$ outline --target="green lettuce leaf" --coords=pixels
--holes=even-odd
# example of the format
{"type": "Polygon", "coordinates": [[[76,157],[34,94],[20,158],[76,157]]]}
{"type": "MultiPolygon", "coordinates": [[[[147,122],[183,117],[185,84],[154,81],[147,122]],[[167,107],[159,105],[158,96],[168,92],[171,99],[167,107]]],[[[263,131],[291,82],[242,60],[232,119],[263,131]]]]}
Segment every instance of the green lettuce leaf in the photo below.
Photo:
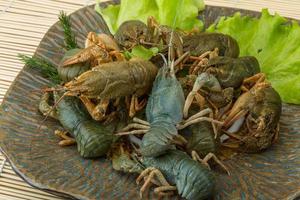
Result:
{"type": "Polygon", "coordinates": [[[140,45],[136,46],[130,51],[132,52],[126,51],[125,53],[125,57],[128,59],[135,58],[133,57],[141,58],[145,60],[149,60],[150,59],[154,56],[159,52],[159,49],[157,47],[153,47],[148,49],[140,45]]]}
{"type": "Polygon", "coordinates": [[[298,104],[300,104],[300,28],[297,22],[293,21],[290,23],[284,18],[276,14],[273,16],[269,14],[267,9],[262,10],[262,15],[259,19],[246,16],[242,16],[238,13],[231,17],[222,17],[218,23],[213,25],[206,30],[209,32],[218,32],[228,34],[235,38],[238,42],[240,47],[241,56],[251,55],[256,57],[260,63],[261,69],[267,76],[268,81],[272,82],[272,85],[279,93],[284,102],[298,104]]]}
{"type": "Polygon", "coordinates": [[[204,5],[203,0],[121,0],[121,5],[111,5],[104,9],[99,6],[99,0],[97,2],[95,9],[98,13],[102,15],[108,26],[113,34],[117,31],[118,28],[124,21],[136,19],[140,20],[146,23],[148,16],[153,16],[157,19],[160,24],[164,25],[168,25],[175,28],[179,28],[184,30],[199,29],[203,28],[203,23],[197,19],[198,12],[204,9],[204,5]],[[177,12],[176,22],[174,25],[174,20],[177,12]]]}
{"type": "MultiPolygon", "coordinates": [[[[100,4],[100,0],[95,1],[97,2],[95,6],[95,10],[101,15],[107,24],[110,31],[113,30],[117,30],[118,28],[116,21],[117,21],[119,12],[120,10],[120,5],[109,5],[107,8],[103,9],[101,8],[99,4],[100,4]]],[[[112,33],[114,33],[113,31],[112,33]]]]}

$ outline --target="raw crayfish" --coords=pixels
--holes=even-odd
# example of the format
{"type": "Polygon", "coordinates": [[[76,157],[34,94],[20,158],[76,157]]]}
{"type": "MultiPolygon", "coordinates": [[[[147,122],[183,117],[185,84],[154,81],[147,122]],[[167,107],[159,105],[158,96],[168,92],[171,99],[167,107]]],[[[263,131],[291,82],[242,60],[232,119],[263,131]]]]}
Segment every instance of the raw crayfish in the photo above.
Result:
{"type": "Polygon", "coordinates": [[[204,53],[212,51],[217,48],[220,56],[224,56],[228,57],[237,58],[239,55],[239,47],[237,41],[233,38],[231,36],[219,33],[196,33],[198,34],[191,35],[187,35],[182,38],[183,40],[183,51],[185,52],[189,51],[190,52],[192,56],[198,56],[204,54],[204,53]]]}
{"type": "Polygon", "coordinates": [[[180,57],[183,53],[181,34],[177,31],[173,31],[171,27],[160,25],[158,23],[153,17],[149,17],[148,20],[147,25],[140,21],[136,20],[132,20],[124,22],[119,28],[115,36],[116,41],[117,40],[118,44],[127,50],[131,49],[137,45],[142,45],[146,47],[157,46],[163,52],[168,49],[168,44],[171,40],[172,45],[171,52],[171,60],[175,59],[175,56],[180,57]],[[171,32],[172,34],[172,41],[171,38],[171,32]]]}
{"type": "Polygon", "coordinates": [[[278,137],[279,131],[279,123],[282,107],[281,99],[279,95],[270,85],[264,81],[264,74],[260,73],[252,77],[245,79],[244,83],[245,89],[250,84],[250,89],[241,95],[234,104],[224,122],[223,128],[230,139],[222,144],[225,146],[238,149],[240,151],[252,153],[259,152],[268,148],[271,144],[275,142],[278,137]]]}
{"type": "Polygon", "coordinates": [[[66,95],[79,96],[94,120],[102,120],[105,116],[107,108],[111,99],[116,99],[122,97],[127,97],[132,95],[132,99],[130,105],[130,116],[134,115],[136,110],[141,109],[146,102],[139,103],[137,98],[145,94],[150,90],[158,69],[149,61],[141,60],[137,59],[137,60],[113,62],[103,64],[85,72],[75,79],[65,84],[64,87],[67,92],[66,95]],[[100,103],[96,105],[89,99],[100,99],[100,103]]]}
{"type": "Polygon", "coordinates": [[[242,84],[244,79],[252,76],[260,72],[260,69],[259,64],[256,58],[252,56],[247,56],[243,57],[236,58],[224,57],[216,57],[211,59],[205,67],[201,70],[198,72],[206,72],[211,74],[215,76],[219,82],[222,88],[232,87],[235,88],[239,88],[242,84]]]}
{"type": "Polygon", "coordinates": [[[244,79],[252,76],[260,72],[259,64],[256,58],[251,56],[247,56],[245,57],[236,58],[224,57],[215,57],[209,60],[208,63],[201,68],[196,73],[200,73],[194,82],[193,89],[189,94],[185,103],[184,110],[184,117],[188,116],[188,110],[195,97],[202,108],[206,99],[199,93],[200,89],[204,89],[207,92],[205,96],[207,100],[209,100],[214,108],[224,107],[232,102],[234,90],[241,87],[244,79]]]}
{"type": "Polygon", "coordinates": [[[149,40],[149,34],[147,25],[141,21],[137,20],[129,20],[124,22],[119,26],[118,30],[114,36],[114,37],[119,45],[125,49],[130,49],[139,44],[149,40]]]}
{"type": "Polygon", "coordinates": [[[213,123],[223,124],[220,122],[204,116],[209,113],[202,111],[192,116],[187,120],[183,120],[183,115],[184,97],[183,90],[175,75],[174,68],[170,67],[164,66],[159,71],[153,85],[152,91],[147,103],[146,112],[146,117],[148,122],[143,122],[139,124],[130,124],[122,130],[126,131],[131,128],[137,128],[142,129],[137,131],[122,132],[118,133],[120,135],[144,133],[140,150],[143,156],[158,156],[164,154],[167,150],[175,148],[175,144],[184,145],[187,141],[178,134],[178,130],[182,129],[192,124],[202,121],[209,121],[213,123]]]}
{"type": "Polygon", "coordinates": [[[75,97],[66,97],[60,100],[61,96],[54,90],[54,102],[57,102],[57,107],[53,110],[49,103],[50,93],[45,93],[42,97],[41,101],[39,105],[39,109],[44,115],[48,115],[60,121],[60,122],[66,131],[57,131],[54,133],[64,139],[59,144],[62,146],[71,145],[77,143],[77,147],[79,152],[82,157],[87,158],[91,158],[95,157],[104,156],[110,149],[114,141],[118,138],[113,133],[116,129],[118,124],[117,120],[108,125],[102,125],[90,118],[90,116],[80,101],[80,100],[75,97]],[[67,133],[71,134],[75,139],[67,135],[67,133]]]}
{"type": "Polygon", "coordinates": [[[114,39],[110,36],[106,34],[97,34],[94,32],[90,32],[87,37],[85,44],[85,49],[83,49],[78,52],[74,55],[68,58],[63,60],[60,65],[60,67],[72,67],[72,65],[80,63],[87,63],[90,67],[91,68],[101,64],[110,62],[115,61],[120,61],[125,60],[125,59],[121,53],[119,48],[117,44],[114,39]]]}
{"type": "Polygon", "coordinates": [[[192,159],[184,152],[177,150],[168,150],[164,155],[157,157],[145,157],[133,159],[136,158],[121,146],[113,151],[112,161],[114,169],[126,172],[135,173],[140,173],[140,175],[137,179],[137,183],[140,183],[143,177],[145,181],[140,190],[141,199],[146,189],[153,183],[157,186],[154,190],[154,193],[158,194],[160,197],[173,195],[177,191],[180,196],[189,200],[196,200],[206,199],[212,196],[215,184],[215,178],[212,172],[204,165],[192,159]]]}

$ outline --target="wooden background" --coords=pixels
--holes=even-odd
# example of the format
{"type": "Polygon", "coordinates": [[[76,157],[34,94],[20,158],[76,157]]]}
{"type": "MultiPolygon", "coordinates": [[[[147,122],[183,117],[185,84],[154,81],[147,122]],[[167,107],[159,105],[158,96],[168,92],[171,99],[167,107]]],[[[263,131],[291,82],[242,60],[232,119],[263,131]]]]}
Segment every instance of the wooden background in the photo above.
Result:
{"type": "MultiPolygon", "coordinates": [[[[18,53],[29,55],[33,54],[39,42],[50,26],[57,21],[57,16],[60,10],[64,10],[68,13],[75,11],[83,6],[93,4],[95,0],[0,0],[0,105],[5,94],[11,83],[24,65],[17,58],[18,53]]],[[[0,154],[0,200],[54,200],[61,199],[54,196],[31,187],[24,182],[12,171],[11,167],[5,160],[4,156],[0,154]]],[[[206,5],[210,5],[232,7],[259,11],[263,8],[268,8],[272,13],[277,12],[282,15],[287,17],[300,19],[300,0],[215,0],[205,0],[206,5]]]]}

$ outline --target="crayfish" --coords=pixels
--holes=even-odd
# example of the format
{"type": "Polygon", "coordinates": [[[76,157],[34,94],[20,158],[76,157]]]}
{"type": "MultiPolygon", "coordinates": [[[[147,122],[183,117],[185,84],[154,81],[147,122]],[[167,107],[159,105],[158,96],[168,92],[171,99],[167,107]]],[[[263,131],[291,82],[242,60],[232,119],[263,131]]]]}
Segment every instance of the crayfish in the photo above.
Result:
{"type": "Polygon", "coordinates": [[[189,51],[190,52],[192,56],[198,56],[203,54],[214,50],[217,49],[220,56],[224,56],[228,57],[237,58],[239,55],[239,47],[237,41],[233,38],[231,36],[219,33],[196,33],[198,34],[191,35],[187,35],[182,38],[183,40],[183,51],[185,52],[189,51]]]}
{"type": "Polygon", "coordinates": [[[65,95],[74,96],[79,96],[82,101],[93,118],[98,121],[103,120],[106,116],[106,112],[109,104],[112,99],[116,99],[116,105],[121,97],[127,97],[132,96],[129,104],[130,116],[134,115],[136,111],[142,109],[146,102],[145,100],[139,103],[137,98],[147,93],[151,88],[157,72],[157,67],[149,61],[136,59],[136,60],[113,62],[103,64],[83,73],[78,77],[64,85],[64,89],[67,91],[65,95]],[[97,99],[101,101],[97,105],[90,99],[97,99]]]}
{"type": "Polygon", "coordinates": [[[59,130],[55,131],[55,134],[63,139],[63,140],[58,143],[62,146],[72,145],[77,143],[77,147],[79,152],[82,157],[87,158],[91,158],[95,157],[104,156],[110,149],[113,142],[117,140],[117,137],[112,133],[115,132],[119,122],[116,120],[108,125],[102,125],[93,120],[82,104],[78,98],[74,97],[66,97],[62,99],[58,92],[54,91],[54,101],[57,105],[54,110],[49,104],[50,94],[46,92],[42,97],[41,101],[39,105],[39,109],[44,115],[48,115],[55,119],[59,120],[63,127],[64,127],[65,131],[61,131],[59,130]],[[72,137],[68,136],[69,133],[72,137]]]}
{"type": "Polygon", "coordinates": [[[279,123],[282,107],[281,99],[278,93],[272,88],[270,84],[265,81],[265,74],[260,73],[244,80],[244,87],[245,92],[237,99],[225,120],[223,125],[224,133],[231,138],[223,143],[224,146],[238,149],[244,152],[259,152],[268,148],[271,144],[275,142],[278,137],[279,131],[279,123]]]}
{"type": "Polygon", "coordinates": [[[188,116],[188,110],[192,103],[194,98],[196,99],[201,108],[204,106],[205,98],[211,105],[211,106],[217,110],[218,108],[230,105],[233,101],[234,94],[234,90],[241,87],[244,79],[252,76],[260,72],[259,64],[256,58],[249,56],[237,58],[223,57],[218,56],[209,60],[208,63],[201,68],[196,72],[200,74],[195,79],[193,87],[191,91],[188,95],[185,103],[184,110],[184,117],[188,116]],[[200,95],[199,91],[202,90],[200,95]]]}
{"type": "Polygon", "coordinates": [[[126,147],[119,145],[113,150],[112,161],[113,167],[115,170],[132,173],[140,173],[140,175],[136,181],[138,185],[144,178],[145,181],[140,190],[140,197],[142,198],[144,193],[148,187],[153,183],[156,187],[153,192],[161,197],[173,195],[177,191],[180,196],[189,200],[202,199],[206,199],[212,196],[215,184],[215,178],[212,172],[208,169],[206,165],[198,162],[192,159],[185,153],[179,150],[168,150],[164,155],[157,157],[139,157],[129,151],[126,147]]]}
{"type": "Polygon", "coordinates": [[[88,63],[88,64],[91,68],[97,66],[101,64],[110,62],[115,61],[120,61],[125,60],[124,56],[120,52],[119,46],[118,45],[112,37],[106,34],[97,34],[94,32],[90,32],[87,37],[85,44],[85,49],[81,50],[71,57],[63,60],[61,64],[60,63],[60,67],[72,67],[72,65],[80,63],[88,63]]]}
{"type": "Polygon", "coordinates": [[[155,18],[150,16],[147,21],[147,25],[142,22],[137,20],[133,20],[127,21],[120,25],[119,29],[115,35],[115,38],[120,46],[127,50],[129,50],[138,45],[142,45],[146,47],[157,46],[161,52],[167,52],[168,48],[168,44],[171,40],[172,47],[170,51],[171,59],[175,59],[176,56],[179,57],[183,55],[182,40],[181,35],[178,31],[173,31],[171,27],[160,25],[155,19],[155,18]],[[171,32],[172,34],[172,40],[171,37],[171,32]]]}
{"type": "Polygon", "coordinates": [[[58,72],[63,81],[70,81],[64,84],[63,88],[66,92],[65,95],[72,96],[79,96],[86,107],[92,118],[98,121],[108,120],[112,120],[115,114],[115,109],[118,105],[122,97],[126,97],[130,116],[134,116],[136,112],[144,107],[146,103],[146,99],[143,99],[140,103],[137,99],[147,93],[150,89],[157,72],[157,68],[151,62],[139,59],[127,61],[120,52],[118,45],[111,36],[104,34],[97,34],[91,31],[88,35],[86,42],[86,48],[82,50],[74,49],[67,52],[58,68],[58,72]],[[111,112],[108,114],[109,107],[113,107],[111,112]],[[111,106],[114,100],[113,106],[111,106]],[[130,96],[132,96],[130,101],[130,96]]]}
{"type": "Polygon", "coordinates": [[[121,131],[118,135],[138,134],[144,133],[140,150],[143,156],[158,156],[163,154],[168,150],[174,148],[174,144],[184,145],[187,141],[178,134],[178,130],[183,129],[189,125],[203,121],[209,121],[213,123],[223,124],[220,122],[204,116],[208,113],[203,110],[183,121],[184,93],[179,81],[176,79],[174,68],[169,66],[170,67],[164,66],[159,71],[153,84],[152,91],[148,100],[146,111],[146,115],[147,121],[135,121],[138,123],[130,124],[121,131]],[[140,129],[139,131],[135,131],[124,132],[132,128],[140,129]]]}

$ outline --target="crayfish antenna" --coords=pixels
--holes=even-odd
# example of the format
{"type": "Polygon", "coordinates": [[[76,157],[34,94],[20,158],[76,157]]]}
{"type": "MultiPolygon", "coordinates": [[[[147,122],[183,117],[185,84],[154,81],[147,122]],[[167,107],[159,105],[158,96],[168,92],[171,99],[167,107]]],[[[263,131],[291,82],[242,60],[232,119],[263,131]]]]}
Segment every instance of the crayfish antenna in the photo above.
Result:
{"type": "Polygon", "coordinates": [[[161,54],[163,53],[158,53],[162,58],[166,67],[168,64],[168,62],[165,56],[166,55],[161,54]]]}
{"type": "Polygon", "coordinates": [[[170,73],[171,77],[176,77],[175,74],[174,64],[174,60],[173,59],[170,65],[170,73]]]}
{"type": "MultiPolygon", "coordinates": [[[[178,13],[179,13],[178,10],[180,9],[177,9],[173,22],[171,34],[170,39],[168,46],[168,62],[167,66],[170,67],[170,75],[173,77],[175,77],[175,73],[176,73],[174,66],[174,60],[171,60],[171,58],[174,59],[171,54],[173,46],[174,31],[176,22],[177,21],[178,13]]],[[[179,5],[176,6],[179,8],[180,8],[183,2],[183,0],[181,0],[179,4],[179,5]]]]}
{"type": "Polygon", "coordinates": [[[41,93],[49,92],[58,91],[62,91],[66,89],[62,87],[58,88],[56,88],[50,87],[52,88],[46,87],[48,88],[36,89],[29,91],[33,94],[35,93],[39,93],[43,92],[41,93]]]}

